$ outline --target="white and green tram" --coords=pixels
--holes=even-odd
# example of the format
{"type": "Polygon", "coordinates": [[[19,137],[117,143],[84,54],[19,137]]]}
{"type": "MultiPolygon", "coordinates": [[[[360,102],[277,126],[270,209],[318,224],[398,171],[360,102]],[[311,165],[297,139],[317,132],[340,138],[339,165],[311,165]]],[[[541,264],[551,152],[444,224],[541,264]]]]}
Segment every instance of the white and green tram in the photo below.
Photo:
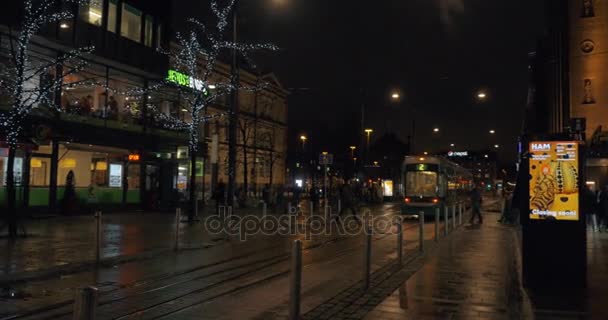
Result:
{"type": "Polygon", "coordinates": [[[440,212],[443,217],[444,208],[464,202],[467,206],[469,201],[468,196],[473,187],[473,176],[469,171],[458,165],[442,157],[437,157],[417,156],[419,157],[408,156],[404,161],[402,167],[402,180],[404,193],[404,197],[402,207],[402,213],[409,215],[417,215],[423,212],[425,216],[434,216],[436,208],[440,208],[440,212]]]}

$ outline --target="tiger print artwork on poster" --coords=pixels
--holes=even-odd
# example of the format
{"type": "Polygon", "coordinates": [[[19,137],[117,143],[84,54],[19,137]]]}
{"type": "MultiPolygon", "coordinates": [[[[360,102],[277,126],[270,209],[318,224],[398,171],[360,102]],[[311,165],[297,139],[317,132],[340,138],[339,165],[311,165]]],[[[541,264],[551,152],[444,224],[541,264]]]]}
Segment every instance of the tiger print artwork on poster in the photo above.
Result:
{"type": "Polygon", "coordinates": [[[530,163],[529,167],[530,177],[530,199],[529,203],[530,213],[530,219],[561,220],[577,221],[579,217],[579,177],[578,146],[577,142],[560,142],[550,141],[548,142],[536,142],[530,143],[530,163]]]}

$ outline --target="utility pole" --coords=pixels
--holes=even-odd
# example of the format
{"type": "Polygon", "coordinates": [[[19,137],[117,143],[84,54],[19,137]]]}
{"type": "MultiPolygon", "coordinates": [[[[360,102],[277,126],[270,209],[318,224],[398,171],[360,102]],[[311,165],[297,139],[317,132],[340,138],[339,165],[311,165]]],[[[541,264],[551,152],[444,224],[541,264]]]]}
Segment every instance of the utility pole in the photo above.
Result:
{"type": "MultiPolygon", "coordinates": [[[[231,102],[229,128],[228,176],[227,199],[228,206],[232,206],[234,201],[234,196],[236,188],[236,162],[237,152],[236,148],[237,140],[238,110],[239,112],[238,100],[238,88],[240,80],[239,77],[238,62],[237,51],[235,47],[232,51],[231,73],[233,89],[231,93],[231,102]]],[[[233,43],[237,43],[238,35],[237,31],[238,23],[238,1],[235,1],[232,14],[233,14],[233,43]]]]}

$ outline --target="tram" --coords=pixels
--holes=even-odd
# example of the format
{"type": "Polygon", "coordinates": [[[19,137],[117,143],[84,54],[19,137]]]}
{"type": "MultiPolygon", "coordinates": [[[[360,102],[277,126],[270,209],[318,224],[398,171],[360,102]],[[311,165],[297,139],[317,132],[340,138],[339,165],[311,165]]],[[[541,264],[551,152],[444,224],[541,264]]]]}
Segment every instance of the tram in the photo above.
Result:
{"type": "Polygon", "coordinates": [[[403,163],[401,172],[404,194],[402,206],[402,214],[411,215],[417,215],[423,212],[425,216],[434,216],[436,208],[440,208],[440,214],[443,216],[445,208],[464,201],[467,206],[469,205],[469,194],[474,185],[473,176],[469,171],[456,164],[441,157],[417,157],[407,156],[403,163]]]}

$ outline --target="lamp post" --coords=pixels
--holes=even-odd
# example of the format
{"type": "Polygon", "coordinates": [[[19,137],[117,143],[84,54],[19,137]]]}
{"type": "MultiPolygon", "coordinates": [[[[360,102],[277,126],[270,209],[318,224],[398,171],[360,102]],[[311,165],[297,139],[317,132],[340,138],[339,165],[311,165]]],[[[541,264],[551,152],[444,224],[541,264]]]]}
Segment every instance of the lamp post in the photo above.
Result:
{"type": "Polygon", "coordinates": [[[356,146],[351,146],[349,147],[351,151],[351,158],[354,158],[354,151],[356,150],[356,146]]]}
{"type": "Polygon", "coordinates": [[[305,145],[308,138],[306,137],[308,136],[302,135],[301,134],[300,138],[302,145],[302,152],[305,152],[305,145]]]}
{"type": "Polygon", "coordinates": [[[364,131],[366,134],[366,163],[370,162],[369,161],[370,143],[370,139],[372,132],[373,134],[373,129],[368,129],[370,128],[364,130],[364,131]]]}

